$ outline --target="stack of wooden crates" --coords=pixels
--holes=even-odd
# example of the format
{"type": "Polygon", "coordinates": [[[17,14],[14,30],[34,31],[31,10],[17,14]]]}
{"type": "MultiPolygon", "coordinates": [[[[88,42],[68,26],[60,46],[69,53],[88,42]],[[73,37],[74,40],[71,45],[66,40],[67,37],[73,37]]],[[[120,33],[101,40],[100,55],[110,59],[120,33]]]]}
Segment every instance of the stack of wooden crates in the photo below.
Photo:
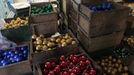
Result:
{"type": "Polygon", "coordinates": [[[70,29],[76,37],[77,34],[78,25],[77,27],[78,24],[78,15],[79,9],[78,8],[79,4],[74,0],[70,0],[71,4],[70,2],[70,8],[68,16],[68,21],[69,21],[68,25],[70,29]]]}
{"type": "Polygon", "coordinates": [[[112,3],[114,9],[107,11],[101,11],[93,12],[86,6],[91,5],[96,3],[100,3],[103,1],[97,0],[87,0],[87,2],[83,0],[71,0],[72,6],[69,15],[69,23],[70,28],[73,32],[74,34],[75,32],[79,41],[83,47],[88,52],[92,52],[103,49],[115,46],[119,44],[120,44],[122,37],[123,39],[125,28],[126,30],[126,22],[129,12],[129,8],[128,8],[116,3],[112,3]],[[74,12],[76,13],[71,13],[74,12]],[[74,14],[76,15],[73,15],[74,14]]]}
{"type": "Polygon", "coordinates": [[[30,23],[34,32],[32,33],[41,34],[53,34],[57,32],[58,30],[58,21],[57,23],[58,19],[58,15],[57,11],[53,6],[53,11],[48,13],[36,14],[31,14],[31,8],[34,7],[40,7],[45,6],[49,4],[53,4],[49,2],[48,3],[46,2],[42,2],[40,3],[33,3],[31,4],[30,13],[30,23]]]}
{"type": "MultiPolygon", "coordinates": [[[[76,37],[77,35],[78,29],[79,15],[80,9],[79,8],[80,4],[87,3],[88,3],[92,2],[92,0],[69,0],[70,3],[68,4],[69,8],[68,15],[68,23],[69,21],[68,25],[69,29],[73,32],[76,37]]],[[[96,3],[96,0],[94,0],[93,1],[94,2],[95,1],[96,3]]]]}

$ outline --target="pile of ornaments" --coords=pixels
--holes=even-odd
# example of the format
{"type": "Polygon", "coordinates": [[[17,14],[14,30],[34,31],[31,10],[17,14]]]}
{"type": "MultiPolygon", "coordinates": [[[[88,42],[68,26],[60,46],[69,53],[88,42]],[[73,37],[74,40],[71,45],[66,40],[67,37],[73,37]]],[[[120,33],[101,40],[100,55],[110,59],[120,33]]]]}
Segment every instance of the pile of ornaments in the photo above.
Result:
{"type": "Polygon", "coordinates": [[[91,60],[87,58],[84,54],[76,55],[77,54],[73,54],[69,55],[66,59],[64,55],[60,56],[59,60],[58,61],[52,60],[46,61],[42,63],[44,64],[41,64],[42,71],[43,75],[96,75],[96,70],[93,66],[91,60]]]}
{"type": "Polygon", "coordinates": [[[100,65],[103,71],[103,75],[129,75],[128,68],[129,67],[125,66],[121,60],[121,59],[110,56],[107,57],[102,59],[98,61],[97,60],[98,65],[100,65]]]}
{"type": "Polygon", "coordinates": [[[53,8],[51,4],[47,4],[49,5],[39,7],[33,6],[31,10],[31,14],[38,14],[49,13],[53,11],[53,8]]]}
{"type": "Polygon", "coordinates": [[[134,47],[134,36],[129,36],[131,37],[126,37],[124,38],[124,42],[125,42],[129,45],[133,47],[134,47]]]}
{"type": "Polygon", "coordinates": [[[114,50],[114,52],[119,58],[123,58],[123,59],[127,58],[131,55],[133,54],[131,53],[130,52],[128,49],[124,48],[119,48],[121,49],[114,50]]]}
{"type": "Polygon", "coordinates": [[[105,2],[103,3],[91,5],[88,6],[90,10],[95,11],[93,12],[100,11],[104,11],[113,9],[113,7],[111,3],[105,2]]]}
{"type": "Polygon", "coordinates": [[[38,36],[34,34],[32,37],[33,43],[34,46],[36,50],[34,52],[36,53],[44,51],[53,50],[57,48],[58,47],[64,47],[68,45],[69,45],[73,44],[71,45],[76,44],[76,42],[72,36],[67,33],[65,34],[64,34],[54,37],[49,37],[45,38],[44,35],[40,35],[38,36]]]}
{"type": "Polygon", "coordinates": [[[27,60],[28,54],[28,46],[22,46],[24,47],[19,47],[13,48],[6,50],[0,50],[0,66],[3,66],[15,63],[22,61],[27,60]]]}
{"type": "Polygon", "coordinates": [[[5,25],[4,23],[4,28],[3,29],[15,28],[16,27],[23,26],[28,24],[28,17],[23,18],[17,17],[16,19],[12,19],[11,21],[6,23],[5,25]]]}

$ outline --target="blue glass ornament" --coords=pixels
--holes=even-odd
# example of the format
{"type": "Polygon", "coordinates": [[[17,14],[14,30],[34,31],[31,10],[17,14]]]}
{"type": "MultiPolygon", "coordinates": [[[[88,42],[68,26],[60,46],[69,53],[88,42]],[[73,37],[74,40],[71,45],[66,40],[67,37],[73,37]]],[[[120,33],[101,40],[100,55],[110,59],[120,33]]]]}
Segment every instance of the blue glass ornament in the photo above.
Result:
{"type": "Polygon", "coordinates": [[[102,3],[102,9],[105,10],[107,9],[107,4],[106,3],[102,3]]]}
{"type": "Polygon", "coordinates": [[[15,55],[14,58],[15,59],[19,57],[19,55],[15,55]]]}
{"type": "Polygon", "coordinates": [[[11,61],[15,59],[12,57],[9,58],[10,62],[11,61]]]}
{"type": "Polygon", "coordinates": [[[21,53],[19,53],[19,56],[23,56],[23,54],[21,53]]]}
{"type": "Polygon", "coordinates": [[[3,67],[4,66],[9,64],[9,61],[6,59],[5,59],[1,61],[3,67]]]}
{"type": "Polygon", "coordinates": [[[15,63],[15,60],[11,60],[12,63],[15,63]]]}
{"type": "Polygon", "coordinates": [[[15,63],[16,62],[14,58],[10,58],[11,63],[15,63]]]}
{"type": "Polygon", "coordinates": [[[2,66],[8,65],[10,63],[8,61],[4,61],[6,62],[2,63],[2,66]]]}
{"type": "Polygon", "coordinates": [[[15,54],[19,54],[19,52],[17,51],[15,51],[15,54]]]}
{"type": "Polygon", "coordinates": [[[3,59],[7,59],[7,57],[5,55],[3,59]]]}
{"type": "Polygon", "coordinates": [[[107,5],[107,10],[111,10],[112,9],[112,5],[113,4],[109,3],[107,5]]]}
{"type": "Polygon", "coordinates": [[[92,11],[95,11],[93,12],[97,11],[97,9],[95,5],[93,8],[92,6],[92,11]]]}
{"type": "Polygon", "coordinates": [[[25,50],[24,49],[23,54],[27,54],[27,51],[25,50]]]}
{"type": "Polygon", "coordinates": [[[17,57],[15,60],[18,62],[22,60],[22,57],[17,57]]]}
{"type": "Polygon", "coordinates": [[[4,63],[5,61],[6,60],[2,60],[0,63],[4,63]]]}
{"type": "Polygon", "coordinates": [[[5,56],[8,55],[8,51],[6,51],[2,54],[5,56]]]}
{"type": "Polygon", "coordinates": [[[10,50],[9,52],[8,50],[8,54],[10,54],[14,52],[10,50]]]}
{"type": "Polygon", "coordinates": [[[89,5],[88,8],[91,9],[93,9],[91,8],[95,5],[89,5]]]}
{"type": "Polygon", "coordinates": [[[15,53],[13,53],[9,55],[11,56],[9,57],[14,57],[15,55],[15,53]]]}
{"type": "Polygon", "coordinates": [[[28,50],[28,47],[26,46],[22,47],[19,48],[22,50],[28,50]]]}
{"type": "Polygon", "coordinates": [[[6,58],[10,58],[10,55],[7,55],[6,58]]]}

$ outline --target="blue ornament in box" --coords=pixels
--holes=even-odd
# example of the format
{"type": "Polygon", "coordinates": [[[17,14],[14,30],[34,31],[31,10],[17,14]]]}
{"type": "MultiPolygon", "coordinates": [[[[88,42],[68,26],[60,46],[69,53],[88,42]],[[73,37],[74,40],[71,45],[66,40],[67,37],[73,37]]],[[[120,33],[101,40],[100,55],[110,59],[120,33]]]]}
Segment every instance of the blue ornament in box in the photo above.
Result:
{"type": "Polygon", "coordinates": [[[13,57],[10,57],[9,59],[10,61],[14,60],[13,57]]]}
{"type": "Polygon", "coordinates": [[[96,6],[93,6],[92,9],[94,12],[97,11],[97,10],[96,6]]]}
{"type": "Polygon", "coordinates": [[[15,63],[16,62],[15,59],[11,57],[10,59],[11,63],[15,63]]]}
{"type": "Polygon", "coordinates": [[[19,48],[22,50],[28,50],[28,47],[26,46],[22,47],[19,48]]]}
{"type": "Polygon", "coordinates": [[[106,3],[102,3],[102,8],[104,11],[107,7],[107,4],[106,3]]]}
{"type": "Polygon", "coordinates": [[[2,54],[5,56],[8,55],[8,51],[6,51],[2,54]]]}
{"type": "Polygon", "coordinates": [[[6,59],[5,59],[1,61],[2,65],[3,66],[8,65],[10,62],[6,59]]]}
{"type": "Polygon", "coordinates": [[[107,9],[110,10],[112,9],[112,4],[110,3],[107,4],[107,9]]]}
{"type": "Polygon", "coordinates": [[[24,49],[23,54],[27,54],[28,53],[26,49],[25,51],[24,49]]]}
{"type": "Polygon", "coordinates": [[[2,67],[3,66],[10,64],[6,61],[7,62],[2,63],[2,67]]]}
{"type": "Polygon", "coordinates": [[[10,58],[10,55],[7,55],[6,58],[10,58]]]}
{"type": "Polygon", "coordinates": [[[10,54],[11,57],[14,57],[15,55],[15,53],[10,54]]]}
{"type": "Polygon", "coordinates": [[[18,52],[16,49],[15,54],[19,54],[19,50],[18,52]]]}
{"type": "Polygon", "coordinates": [[[23,56],[23,54],[21,53],[19,53],[19,56],[23,56]]]}
{"type": "Polygon", "coordinates": [[[1,63],[4,63],[5,61],[6,60],[1,60],[0,64],[1,63]]]}
{"type": "Polygon", "coordinates": [[[28,46],[23,46],[25,47],[18,47],[7,50],[0,50],[0,66],[4,66],[10,64],[22,61],[27,59],[28,53],[28,46]]]}
{"type": "Polygon", "coordinates": [[[97,11],[101,11],[110,10],[112,9],[112,4],[107,2],[104,2],[104,3],[92,5],[88,6],[89,8],[90,9],[95,12],[97,11]]]}
{"type": "Polygon", "coordinates": [[[16,61],[15,60],[11,60],[11,63],[15,63],[16,61]]]}
{"type": "Polygon", "coordinates": [[[8,54],[12,54],[14,52],[10,50],[9,49],[8,54]]]}
{"type": "Polygon", "coordinates": [[[19,57],[19,55],[15,55],[14,58],[15,59],[19,57]]]}
{"type": "Polygon", "coordinates": [[[22,57],[18,56],[20,57],[18,57],[15,59],[17,62],[22,61],[22,57]]]}

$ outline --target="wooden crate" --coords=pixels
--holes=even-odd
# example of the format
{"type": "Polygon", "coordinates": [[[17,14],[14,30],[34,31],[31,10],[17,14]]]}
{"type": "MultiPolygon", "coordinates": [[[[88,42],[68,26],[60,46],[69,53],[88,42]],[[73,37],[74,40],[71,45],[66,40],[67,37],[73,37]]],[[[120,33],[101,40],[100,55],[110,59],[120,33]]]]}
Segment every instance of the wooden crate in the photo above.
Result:
{"type": "MultiPolygon", "coordinates": [[[[114,50],[116,50],[115,47],[116,49],[115,45],[114,47],[110,47],[96,52],[89,53],[89,54],[93,60],[97,61],[96,62],[100,60],[108,57],[111,56],[117,59],[117,58],[121,60],[123,65],[129,66],[128,67],[129,72],[128,70],[129,75],[133,75],[134,74],[133,70],[134,71],[133,67],[134,69],[133,58],[134,60],[134,55],[132,55],[126,58],[126,60],[125,60],[121,58],[119,58],[119,56],[114,53],[114,50]]],[[[125,46],[124,45],[124,47],[125,47],[125,46]]]]}
{"type": "Polygon", "coordinates": [[[79,21],[80,28],[81,26],[87,34],[87,36],[92,36],[91,37],[97,36],[101,34],[104,34],[106,31],[106,33],[112,31],[114,31],[114,29],[119,31],[121,29],[125,29],[126,27],[126,21],[128,16],[129,10],[129,8],[121,5],[120,4],[112,3],[114,8],[114,9],[107,11],[92,12],[88,7],[85,7],[90,4],[81,4],[80,7],[80,11],[82,14],[80,14],[79,21]],[[85,19],[80,15],[84,14],[82,15],[85,15],[85,19]],[[90,32],[93,32],[91,35],[90,34],[90,32]],[[93,31],[97,31],[95,32],[93,31]],[[86,19],[88,20],[85,20],[86,19]]]}
{"type": "Polygon", "coordinates": [[[74,39],[77,43],[73,45],[71,44],[72,45],[68,45],[64,47],[57,47],[56,49],[52,50],[48,50],[41,52],[37,53],[33,52],[35,51],[35,46],[34,48],[33,44],[31,40],[30,47],[30,51],[32,62],[33,64],[37,64],[41,62],[43,59],[43,58],[47,59],[52,57],[53,55],[57,56],[59,54],[65,55],[67,52],[65,51],[73,51],[75,47],[76,48],[78,46],[78,42],[74,35],[70,32],[72,31],[69,31],[69,33],[74,39]],[[61,53],[59,53],[60,51],[61,53]],[[63,51],[64,52],[62,52],[62,51],[63,51]]]}
{"type": "Polygon", "coordinates": [[[40,3],[33,3],[31,4],[30,13],[29,12],[30,16],[30,23],[32,24],[43,23],[47,21],[51,21],[56,20],[56,22],[58,18],[56,9],[53,7],[53,11],[49,13],[37,14],[33,14],[35,15],[31,14],[31,9],[33,6],[40,7],[45,5],[52,4],[48,2],[42,2],[40,3]]]}
{"type": "MultiPolygon", "coordinates": [[[[124,12],[120,10],[121,11],[116,11],[116,12],[111,10],[111,11],[98,12],[92,13],[92,12],[88,15],[92,15],[91,16],[90,18],[81,13],[79,13],[79,19],[78,23],[79,21],[79,25],[85,32],[86,36],[90,37],[94,37],[110,33],[116,31],[124,31],[126,28],[126,20],[128,15],[127,11],[124,11],[124,12]]],[[[87,6],[86,8],[88,9],[87,6]]],[[[83,8],[83,5],[82,6],[83,8]]]]}
{"type": "MultiPolygon", "coordinates": [[[[28,56],[27,60],[22,61],[17,63],[11,64],[1,67],[0,68],[0,75],[23,75],[28,74],[32,72],[29,59],[29,53],[28,56]]],[[[18,46],[16,47],[29,46],[27,45],[20,45],[22,46],[18,46]]]]}
{"type": "Polygon", "coordinates": [[[71,5],[71,8],[68,15],[69,19],[68,18],[69,22],[68,21],[69,25],[68,25],[71,30],[75,36],[77,36],[77,32],[78,26],[77,28],[78,24],[78,12],[80,11],[76,11],[71,5]]]}
{"type": "Polygon", "coordinates": [[[38,35],[39,34],[45,34],[43,35],[48,34],[53,34],[57,32],[58,30],[58,25],[57,21],[48,21],[44,23],[33,24],[32,27],[32,28],[34,32],[32,32],[38,35]]]}
{"type": "Polygon", "coordinates": [[[0,75],[22,75],[27,74],[31,72],[32,72],[29,61],[27,59],[26,61],[22,61],[22,62],[10,65],[9,65],[5,67],[1,67],[0,70],[0,75]]]}
{"type": "Polygon", "coordinates": [[[76,11],[77,13],[79,10],[79,5],[75,0],[71,0],[70,4],[71,2],[70,7],[70,8],[76,11]]]}
{"type": "Polygon", "coordinates": [[[85,35],[82,30],[78,28],[78,32],[77,37],[79,41],[83,47],[83,49],[84,47],[86,51],[89,52],[94,52],[98,50],[104,49],[110,47],[115,46],[119,44],[120,44],[121,41],[123,37],[124,32],[123,31],[121,32],[114,32],[110,34],[104,35],[98,37],[90,38],[85,35]]]}
{"type": "Polygon", "coordinates": [[[134,16],[129,16],[128,20],[127,21],[127,26],[125,34],[126,36],[130,35],[134,35],[134,16]]]}
{"type": "MultiPolygon", "coordinates": [[[[41,62],[41,60],[42,62],[44,58],[47,59],[51,57],[52,57],[52,55],[58,56],[56,55],[61,53],[58,52],[60,51],[64,51],[65,52],[67,50],[73,51],[74,48],[78,46],[76,45],[68,45],[68,46],[60,48],[55,49],[50,51],[48,51],[37,53],[31,52],[32,56],[31,54],[32,59],[32,63],[35,64],[37,64],[41,62]]],[[[63,53],[60,54],[65,55],[63,53]]]]}
{"type": "Polygon", "coordinates": [[[71,10],[70,8],[69,15],[68,14],[69,18],[71,16],[72,19],[78,22],[78,15],[79,15],[78,11],[76,11],[72,8],[71,10]]]}
{"type": "MultiPolygon", "coordinates": [[[[6,37],[8,40],[15,41],[26,41],[30,40],[32,34],[31,30],[31,27],[28,23],[27,25],[16,27],[15,28],[3,29],[1,31],[2,35],[6,37]]],[[[15,18],[8,18],[10,19],[5,19],[6,23],[8,23],[13,19],[15,18]]],[[[22,16],[21,18],[23,18],[22,16]]]]}
{"type": "Polygon", "coordinates": [[[78,21],[75,21],[75,19],[73,19],[73,16],[72,18],[70,14],[69,16],[69,28],[76,37],[77,35],[78,25],[78,21]]]}
{"type": "MultiPolygon", "coordinates": [[[[75,50],[72,51],[68,49],[69,50],[63,50],[65,51],[60,50],[59,52],[60,53],[56,55],[58,56],[53,55],[50,57],[46,59],[45,57],[44,60],[45,61],[53,59],[57,61],[60,56],[64,54],[65,56],[65,57],[71,54],[72,53],[79,54],[83,54],[88,57],[91,61],[93,65],[94,69],[95,67],[97,71],[97,75],[100,75],[101,73],[100,67],[97,65],[96,64],[92,59],[93,58],[89,58],[91,57],[80,47],[72,48],[75,50]]],[[[41,63],[37,64],[35,66],[35,75],[43,75],[41,69],[41,63]]],[[[43,62],[43,61],[42,60],[42,62],[43,62]]]]}

